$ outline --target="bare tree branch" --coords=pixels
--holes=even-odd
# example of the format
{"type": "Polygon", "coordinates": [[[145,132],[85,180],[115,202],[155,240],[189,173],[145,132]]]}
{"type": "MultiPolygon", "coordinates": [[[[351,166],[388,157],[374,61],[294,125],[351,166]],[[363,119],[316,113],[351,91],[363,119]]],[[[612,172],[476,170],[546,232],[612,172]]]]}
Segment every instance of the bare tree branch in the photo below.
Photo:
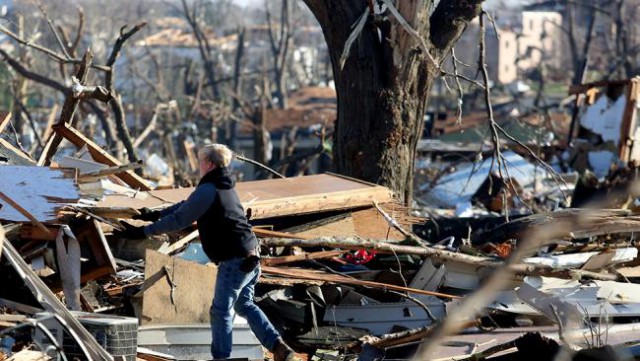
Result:
{"type": "Polygon", "coordinates": [[[57,43],[61,49],[67,61],[70,61],[72,58],[67,51],[67,47],[66,46],[61,39],[56,29],[48,15],[44,7],[40,1],[37,1],[37,5],[39,9],[43,15],[48,24],[50,29],[54,35],[55,38],[57,43]]]}

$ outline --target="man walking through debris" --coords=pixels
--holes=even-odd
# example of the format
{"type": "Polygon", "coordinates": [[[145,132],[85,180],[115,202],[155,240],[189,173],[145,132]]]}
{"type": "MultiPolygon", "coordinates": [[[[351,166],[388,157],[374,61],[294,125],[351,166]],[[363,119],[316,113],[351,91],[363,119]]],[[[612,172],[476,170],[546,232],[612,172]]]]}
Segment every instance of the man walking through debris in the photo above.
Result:
{"type": "Polygon", "coordinates": [[[284,342],[264,313],[253,301],[254,289],[260,274],[258,241],[247,220],[235,189],[235,182],[229,174],[228,167],[232,158],[232,151],[222,144],[212,144],[202,148],[198,154],[201,179],[195,190],[186,200],[160,211],[141,210],[141,215],[133,218],[155,222],[145,227],[135,227],[123,222],[126,230],[121,233],[124,237],[137,239],[152,235],[177,231],[187,227],[196,221],[203,249],[212,262],[218,264],[218,270],[214,297],[210,311],[212,332],[212,340],[211,351],[214,359],[225,359],[230,357],[232,346],[232,308],[241,316],[247,319],[251,329],[263,345],[273,352],[275,361],[289,361],[296,360],[295,353],[284,342]]]}

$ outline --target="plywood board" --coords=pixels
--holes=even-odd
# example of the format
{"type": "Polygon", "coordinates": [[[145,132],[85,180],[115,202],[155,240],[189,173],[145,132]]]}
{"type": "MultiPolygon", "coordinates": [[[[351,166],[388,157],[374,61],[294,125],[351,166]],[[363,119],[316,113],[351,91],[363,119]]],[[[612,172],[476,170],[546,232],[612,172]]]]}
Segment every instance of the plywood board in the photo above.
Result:
{"type": "MultiPolygon", "coordinates": [[[[75,171],[60,169],[51,169],[47,167],[27,166],[0,166],[0,190],[19,205],[41,222],[51,222],[56,221],[56,212],[66,203],[76,203],[80,197],[77,186],[74,181],[75,171]]],[[[4,201],[0,201],[0,219],[8,221],[21,222],[28,222],[28,218],[23,215],[4,201]]]]}
{"type": "Polygon", "coordinates": [[[370,209],[355,211],[352,214],[355,230],[358,236],[367,239],[390,240],[400,241],[406,238],[397,230],[389,225],[389,224],[379,212],[374,208],[370,208],[370,209]]]}
{"type": "Polygon", "coordinates": [[[324,225],[307,230],[302,232],[296,233],[296,236],[303,236],[308,238],[312,238],[332,236],[338,236],[353,237],[358,235],[355,230],[353,218],[349,216],[334,222],[324,225]]]}
{"type": "MultiPolygon", "coordinates": [[[[381,203],[393,201],[392,192],[387,188],[331,174],[321,174],[309,176],[246,182],[238,183],[236,189],[246,211],[251,214],[251,219],[261,219],[280,216],[301,214],[343,209],[350,209],[365,206],[370,206],[375,201],[381,203]]],[[[108,196],[97,206],[108,207],[115,206],[136,208],[147,207],[151,208],[165,206],[186,199],[194,188],[150,191],[150,197],[143,202],[116,195],[108,196]]]]}
{"type": "Polygon", "coordinates": [[[217,269],[212,266],[204,265],[174,257],[167,256],[152,250],[146,251],[145,281],[158,272],[164,272],[162,267],[167,266],[171,280],[175,285],[173,296],[175,303],[172,303],[171,294],[171,287],[166,277],[160,279],[144,293],[141,320],[141,324],[178,324],[209,323],[209,311],[214,292],[217,269]]]}
{"type": "MultiPolygon", "coordinates": [[[[55,131],[77,147],[81,147],[86,146],[91,154],[92,158],[98,162],[111,166],[119,166],[123,164],[117,160],[117,159],[101,148],[91,140],[74,128],[62,122],[61,124],[57,124],[53,127],[55,131]]],[[[152,189],[147,181],[131,171],[125,171],[116,175],[133,188],[145,191],[152,189]]]]}

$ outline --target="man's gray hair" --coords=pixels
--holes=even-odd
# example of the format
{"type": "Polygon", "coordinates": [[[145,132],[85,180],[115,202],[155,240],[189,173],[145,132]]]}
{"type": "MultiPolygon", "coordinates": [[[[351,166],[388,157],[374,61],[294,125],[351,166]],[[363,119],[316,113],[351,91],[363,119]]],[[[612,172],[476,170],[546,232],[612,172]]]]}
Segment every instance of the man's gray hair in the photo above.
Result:
{"type": "Polygon", "coordinates": [[[200,149],[198,153],[203,159],[211,162],[216,165],[220,167],[228,167],[231,162],[233,156],[233,152],[225,145],[221,144],[210,144],[204,146],[200,149]]]}

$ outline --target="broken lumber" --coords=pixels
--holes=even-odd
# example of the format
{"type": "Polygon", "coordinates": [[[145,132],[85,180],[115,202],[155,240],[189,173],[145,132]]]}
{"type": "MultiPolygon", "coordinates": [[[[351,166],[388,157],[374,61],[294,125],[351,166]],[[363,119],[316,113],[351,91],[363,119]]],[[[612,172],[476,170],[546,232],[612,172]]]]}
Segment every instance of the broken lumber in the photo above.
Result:
{"type": "Polygon", "coordinates": [[[558,230],[556,239],[586,238],[596,236],[619,233],[628,233],[640,231],[640,216],[632,215],[630,211],[617,209],[584,209],[574,208],[554,212],[535,214],[505,223],[481,235],[484,242],[501,243],[510,239],[520,240],[525,234],[545,227],[553,223],[563,222],[563,228],[558,230]]]}
{"type": "MultiPolygon", "coordinates": [[[[58,123],[52,127],[55,132],[79,148],[86,145],[93,159],[108,166],[121,166],[122,164],[114,157],[105,151],[91,140],[74,128],[65,123],[58,123]]],[[[117,176],[132,188],[147,191],[151,190],[151,187],[146,180],[129,170],[114,174],[117,176]]]]}
{"type": "MultiPolygon", "coordinates": [[[[261,244],[265,246],[278,247],[294,246],[303,247],[328,247],[355,250],[364,249],[377,251],[378,253],[395,254],[407,254],[430,258],[433,260],[444,262],[458,262],[471,265],[478,268],[484,267],[489,268],[496,268],[501,267],[504,263],[503,261],[488,257],[475,256],[429,247],[421,247],[392,244],[382,241],[364,239],[357,237],[321,237],[310,240],[277,238],[264,238],[260,239],[261,244]]],[[[529,264],[522,263],[509,266],[510,270],[517,275],[528,275],[566,277],[578,275],[578,273],[573,273],[569,274],[561,270],[557,270],[545,265],[529,264]]],[[[597,277],[598,273],[582,273],[589,276],[597,277]]],[[[605,280],[610,279],[608,275],[603,275],[605,280]]]]}
{"type": "MultiPolygon", "coordinates": [[[[320,174],[308,176],[280,179],[272,179],[237,183],[236,190],[245,210],[252,220],[283,216],[314,213],[346,209],[352,209],[365,206],[369,207],[374,200],[380,203],[394,201],[393,195],[390,189],[380,186],[373,186],[334,175],[320,174]]],[[[139,208],[143,207],[154,208],[161,206],[166,206],[186,199],[194,191],[194,187],[175,189],[150,191],[148,198],[143,201],[120,195],[108,195],[96,205],[106,207],[113,206],[139,208]]]]}
{"type": "Polygon", "coordinates": [[[289,233],[287,232],[281,232],[269,230],[261,228],[257,228],[255,227],[254,226],[253,231],[258,237],[267,237],[288,238],[311,239],[313,239],[311,237],[307,237],[303,235],[289,233]]]}
{"type": "Polygon", "coordinates": [[[105,351],[91,334],[80,323],[76,317],[72,315],[49,288],[34,272],[31,268],[21,257],[10,242],[6,242],[2,251],[9,263],[23,279],[26,285],[35,297],[46,310],[50,312],[58,318],[65,329],[78,342],[78,346],[82,349],[83,353],[95,361],[113,361],[113,357],[105,351]]]}
{"type": "MultiPolygon", "coordinates": [[[[17,157],[21,158],[27,164],[36,165],[36,163],[34,159],[33,159],[26,153],[20,149],[17,148],[3,138],[0,138],[0,145],[6,149],[11,152],[17,157]]],[[[6,156],[10,157],[10,154],[6,156]]]]}
{"type": "Polygon", "coordinates": [[[125,207],[77,207],[76,210],[79,209],[86,210],[87,214],[101,221],[104,221],[100,218],[123,219],[131,219],[133,216],[140,215],[140,213],[137,209],[133,208],[125,207]]]}
{"type": "Polygon", "coordinates": [[[143,166],[142,159],[136,162],[123,165],[112,166],[105,169],[95,171],[83,174],[78,177],[79,181],[87,182],[96,180],[102,177],[140,168],[143,166]]]}
{"type": "Polygon", "coordinates": [[[316,281],[320,281],[345,284],[357,285],[366,287],[412,293],[445,298],[454,299],[460,299],[460,296],[422,290],[382,283],[360,280],[344,276],[312,271],[296,268],[279,268],[267,266],[262,267],[262,272],[266,274],[277,275],[291,278],[295,278],[316,281]]]}
{"type": "Polygon", "coordinates": [[[10,122],[10,121],[12,114],[11,112],[4,111],[0,111],[0,133],[2,133],[6,127],[10,122]]]}
{"type": "Polygon", "coordinates": [[[42,231],[43,233],[47,234],[51,231],[40,222],[30,213],[17,203],[1,191],[0,192],[0,199],[1,199],[8,204],[13,208],[18,211],[42,231]]]}
{"type": "Polygon", "coordinates": [[[271,266],[301,261],[308,260],[323,259],[337,257],[341,256],[348,251],[344,250],[338,250],[336,251],[324,251],[309,253],[303,253],[301,254],[277,257],[261,258],[261,266],[271,266]]]}
{"type": "Polygon", "coordinates": [[[428,247],[422,247],[393,244],[383,241],[364,239],[357,237],[320,237],[308,240],[293,238],[264,238],[260,239],[262,245],[276,247],[289,247],[294,246],[303,247],[328,247],[355,250],[363,249],[374,250],[380,253],[395,254],[407,254],[444,260],[450,260],[479,266],[492,267],[497,267],[501,265],[501,261],[485,257],[472,256],[464,254],[428,247]]]}
{"type": "MultiPolygon", "coordinates": [[[[63,104],[59,119],[56,124],[66,125],[68,123],[72,123],[78,106],[81,100],[71,89],[68,89],[65,100],[63,104]]],[[[49,136],[38,161],[39,166],[49,165],[63,139],[63,135],[56,131],[49,136]]],[[[93,53],[89,49],[83,56],[82,60],[77,69],[75,77],[80,85],[85,85],[90,66],[93,59],[93,53]]]]}
{"type": "MultiPolygon", "coordinates": [[[[363,344],[382,349],[395,346],[406,344],[417,341],[419,341],[432,334],[437,325],[438,324],[433,324],[421,328],[402,331],[396,333],[388,334],[369,340],[363,344]]],[[[463,329],[477,326],[477,321],[470,321],[459,328],[463,329]]]]}
{"type": "Polygon", "coordinates": [[[163,254],[169,255],[178,250],[187,244],[199,237],[199,231],[195,230],[186,236],[175,242],[166,246],[164,245],[157,251],[163,254]]]}

